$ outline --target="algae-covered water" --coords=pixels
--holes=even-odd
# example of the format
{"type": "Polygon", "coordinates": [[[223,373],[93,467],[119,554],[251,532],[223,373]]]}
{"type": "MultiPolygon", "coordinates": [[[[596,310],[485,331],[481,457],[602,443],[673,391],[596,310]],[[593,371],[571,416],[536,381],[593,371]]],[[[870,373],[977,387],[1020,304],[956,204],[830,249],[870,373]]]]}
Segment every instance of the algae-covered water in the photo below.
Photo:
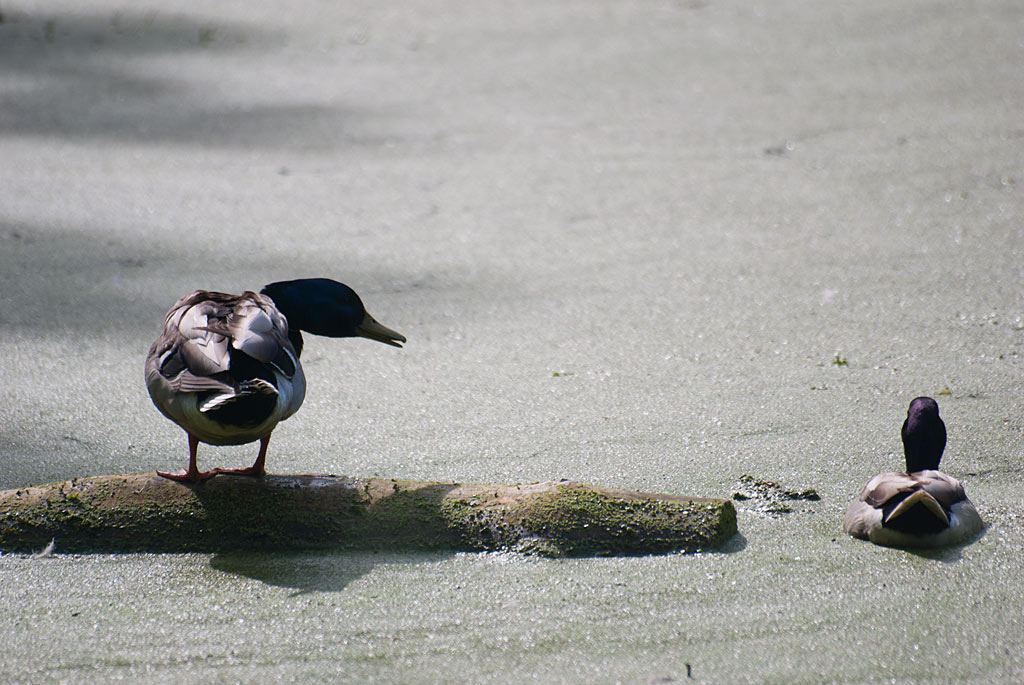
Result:
{"type": "MultiPolygon", "coordinates": [[[[727,682],[1020,681],[1024,675],[1024,507],[1020,499],[1024,293],[1024,16],[1014,3],[892,3],[590,2],[343,4],[104,2],[3,3],[0,39],[0,489],[99,474],[180,468],[188,458],[185,437],[150,405],[141,377],[143,356],[175,298],[199,286],[236,292],[288,277],[330,276],[354,286],[378,320],[409,337],[402,351],[363,340],[306,339],[307,403],[274,433],[267,464],[271,472],[504,483],[568,479],[627,489],[729,497],[747,476],[822,496],[773,508],[738,500],[740,534],[717,554],[554,560],[504,554],[378,554],[66,555],[0,555],[0,682],[256,682],[328,680],[386,682],[727,682]],[[911,398],[936,396],[950,434],[943,468],[963,481],[989,528],[969,547],[925,554],[879,548],[841,535],[841,511],[870,475],[900,465],[899,427],[911,398]]],[[[200,447],[200,467],[248,465],[256,449],[200,447]]]]}
{"type": "Polygon", "coordinates": [[[720,555],[560,560],[538,560],[502,554],[416,555],[345,555],[89,556],[43,560],[4,560],[5,681],[126,679],[156,682],[378,681],[397,682],[646,682],[669,678],[683,683],[689,663],[692,678],[701,682],[796,682],[896,680],[1012,682],[1022,667],[1019,588],[1009,583],[978,585],[977,575],[999,574],[1018,562],[1008,548],[1020,539],[986,539],[952,562],[834,543],[755,545],[720,555]],[[1001,635],[975,632],[982,625],[1005,627],[1001,635]],[[14,596],[7,576],[32,593],[14,596]]]}

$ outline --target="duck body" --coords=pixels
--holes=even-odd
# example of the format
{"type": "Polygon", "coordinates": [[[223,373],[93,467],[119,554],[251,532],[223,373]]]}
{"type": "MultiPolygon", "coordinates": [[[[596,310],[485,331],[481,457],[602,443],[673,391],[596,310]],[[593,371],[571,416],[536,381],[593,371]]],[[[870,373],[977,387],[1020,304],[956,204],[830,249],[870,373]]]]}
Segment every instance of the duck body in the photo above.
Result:
{"type": "Polygon", "coordinates": [[[946,443],[946,428],[938,413],[938,405],[932,398],[920,397],[912,401],[901,431],[907,467],[906,471],[881,473],[869,480],[859,495],[848,507],[843,520],[843,530],[852,536],[869,540],[875,544],[897,547],[936,547],[960,544],[975,535],[983,529],[982,519],[958,480],[937,469],[946,443]]]}
{"type": "Polygon", "coordinates": [[[902,472],[887,472],[876,475],[866,484],[859,497],[849,505],[843,520],[844,531],[852,536],[869,540],[875,544],[894,547],[940,547],[958,544],[979,532],[983,526],[981,518],[958,480],[938,470],[925,470],[912,473],[902,472]]]}
{"type": "Polygon", "coordinates": [[[299,359],[303,343],[301,330],[331,337],[366,337],[400,347],[406,338],[374,321],[366,312],[359,297],[348,286],[329,279],[302,279],[269,284],[260,294],[248,290],[239,296],[200,289],[179,299],[165,317],[163,330],[150,349],[145,362],[145,382],[156,408],[188,433],[190,452],[189,468],[177,473],[157,472],[162,476],[185,482],[199,481],[220,473],[263,476],[268,441],[275,426],[295,413],[304,401],[306,382],[299,359]],[[250,468],[199,471],[196,464],[198,442],[219,445],[245,444],[260,440],[258,460],[250,468]]]}
{"type": "Polygon", "coordinates": [[[154,343],[147,356],[145,372],[147,387],[156,407],[166,416],[203,442],[214,445],[234,445],[252,442],[270,434],[279,422],[293,415],[302,404],[305,393],[305,380],[298,355],[289,339],[287,321],[268,297],[249,291],[239,295],[199,290],[179,299],[166,316],[163,333],[154,343]]]}

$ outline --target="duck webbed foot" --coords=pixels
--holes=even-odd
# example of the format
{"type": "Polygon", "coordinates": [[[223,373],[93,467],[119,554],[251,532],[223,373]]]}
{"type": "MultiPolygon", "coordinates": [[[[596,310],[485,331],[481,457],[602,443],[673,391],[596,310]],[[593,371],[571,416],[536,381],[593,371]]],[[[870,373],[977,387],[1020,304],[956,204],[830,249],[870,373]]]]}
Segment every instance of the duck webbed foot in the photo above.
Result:
{"type": "Polygon", "coordinates": [[[174,481],[186,483],[195,483],[204,481],[218,474],[218,469],[207,471],[201,471],[189,469],[183,469],[176,472],[172,472],[156,471],[157,475],[174,481]]]}
{"type": "Polygon", "coordinates": [[[218,474],[237,475],[257,477],[262,477],[266,475],[265,462],[270,435],[260,439],[260,450],[257,458],[252,466],[246,468],[226,469],[220,468],[213,470],[218,474]]]}
{"type": "Polygon", "coordinates": [[[227,469],[221,468],[215,469],[214,473],[217,474],[233,475],[259,477],[266,475],[266,471],[262,468],[257,468],[254,464],[254,466],[243,468],[227,469]]]}
{"type": "Polygon", "coordinates": [[[175,472],[156,471],[157,475],[174,481],[186,483],[195,483],[204,481],[218,474],[218,469],[207,471],[199,471],[197,467],[197,454],[199,439],[188,432],[190,456],[189,464],[188,468],[175,472]]]}

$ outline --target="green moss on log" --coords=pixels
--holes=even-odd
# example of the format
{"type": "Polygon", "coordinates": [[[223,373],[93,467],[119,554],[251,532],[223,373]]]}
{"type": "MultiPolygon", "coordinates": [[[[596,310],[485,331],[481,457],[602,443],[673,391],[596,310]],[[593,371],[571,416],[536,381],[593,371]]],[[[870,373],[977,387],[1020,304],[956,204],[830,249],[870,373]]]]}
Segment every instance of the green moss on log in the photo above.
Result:
{"type": "Polygon", "coordinates": [[[148,474],[129,474],[82,479],[0,492],[0,550],[31,551],[56,538],[59,552],[159,552],[327,549],[511,550],[550,556],[659,553],[717,548],[737,532],[735,509],[728,500],[621,491],[569,482],[505,485],[423,482],[310,475],[270,476],[261,479],[221,476],[196,485],[184,485],[148,474]]]}

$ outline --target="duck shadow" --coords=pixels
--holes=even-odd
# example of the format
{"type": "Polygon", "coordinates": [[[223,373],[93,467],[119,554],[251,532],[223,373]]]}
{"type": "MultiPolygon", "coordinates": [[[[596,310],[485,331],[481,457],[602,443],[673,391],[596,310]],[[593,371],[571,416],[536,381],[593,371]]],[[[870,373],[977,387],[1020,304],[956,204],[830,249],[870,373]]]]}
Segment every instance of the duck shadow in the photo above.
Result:
{"type": "Polygon", "coordinates": [[[210,561],[210,567],[223,573],[258,581],[266,585],[295,590],[290,596],[294,597],[313,592],[338,592],[381,565],[435,563],[451,557],[454,553],[422,552],[392,553],[363,552],[225,552],[214,555],[210,561]]]}
{"type": "Polygon", "coordinates": [[[949,564],[956,563],[963,559],[962,551],[969,546],[974,544],[983,538],[988,533],[988,525],[974,536],[958,545],[938,548],[904,548],[905,552],[917,557],[949,564]]]}

